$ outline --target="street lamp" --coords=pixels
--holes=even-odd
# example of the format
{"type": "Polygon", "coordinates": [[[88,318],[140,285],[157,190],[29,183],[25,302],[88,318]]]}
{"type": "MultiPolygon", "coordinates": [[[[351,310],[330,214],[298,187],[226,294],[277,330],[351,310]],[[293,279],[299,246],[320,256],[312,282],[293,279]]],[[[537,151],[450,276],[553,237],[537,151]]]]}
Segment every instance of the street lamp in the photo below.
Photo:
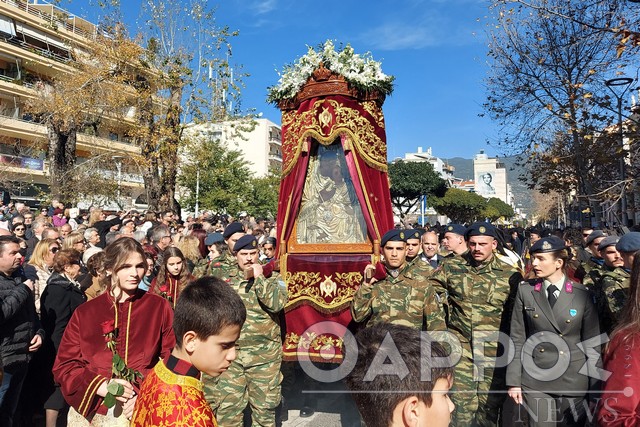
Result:
{"type": "Polygon", "coordinates": [[[121,200],[121,191],[122,169],[122,161],[123,157],[121,156],[115,155],[111,157],[115,161],[117,170],[117,199],[116,201],[119,207],[122,207],[120,206],[121,200]]]}
{"type": "MultiPolygon", "coordinates": [[[[622,99],[629,88],[634,81],[634,79],[627,77],[621,77],[610,79],[605,81],[605,84],[613,94],[617,101],[618,116],[619,138],[621,153],[624,153],[624,140],[622,114],[622,99]]],[[[626,194],[626,187],[625,183],[626,179],[625,166],[625,156],[621,154],[619,161],[619,178],[623,184],[620,202],[621,220],[621,226],[625,227],[628,226],[627,201],[626,194]]]]}

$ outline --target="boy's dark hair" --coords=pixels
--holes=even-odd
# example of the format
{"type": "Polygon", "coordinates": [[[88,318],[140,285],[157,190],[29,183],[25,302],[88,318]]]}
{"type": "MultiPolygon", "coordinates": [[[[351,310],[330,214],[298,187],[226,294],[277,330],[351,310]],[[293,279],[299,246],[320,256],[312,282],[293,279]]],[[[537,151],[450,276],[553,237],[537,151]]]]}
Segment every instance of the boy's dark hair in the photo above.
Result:
{"type": "Polygon", "coordinates": [[[434,358],[438,358],[438,365],[451,365],[448,361],[448,355],[443,346],[437,342],[431,341],[431,356],[421,354],[421,339],[427,339],[426,335],[415,329],[406,326],[382,323],[361,330],[357,335],[358,357],[356,365],[346,378],[347,387],[352,391],[352,395],[367,427],[388,427],[392,423],[394,408],[405,399],[414,396],[430,407],[432,402],[431,393],[437,380],[443,378],[449,380],[453,378],[453,367],[436,367],[434,358]],[[388,334],[390,338],[385,345],[392,353],[400,355],[408,371],[406,376],[404,372],[391,375],[370,373],[376,376],[371,380],[365,378],[371,365],[388,334]],[[421,368],[426,376],[430,369],[431,375],[429,381],[421,379],[421,368]],[[387,343],[395,345],[395,349],[387,347],[387,343]]]}
{"type": "Polygon", "coordinates": [[[225,327],[235,325],[242,326],[246,319],[246,309],[240,297],[234,289],[222,280],[210,276],[206,276],[186,286],[180,294],[175,308],[173,328],[176,339],[176,346],[182,349],[182,340],[185,333],[193,330],[201,340],[205,340],[210,336],[219,334],[225,327]]]}

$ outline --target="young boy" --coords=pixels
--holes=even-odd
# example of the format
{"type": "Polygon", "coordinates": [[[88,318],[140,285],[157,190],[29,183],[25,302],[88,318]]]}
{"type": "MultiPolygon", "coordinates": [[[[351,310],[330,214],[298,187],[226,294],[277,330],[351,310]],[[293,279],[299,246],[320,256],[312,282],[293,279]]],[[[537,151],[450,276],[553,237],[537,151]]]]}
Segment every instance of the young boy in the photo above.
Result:
{"type": "Polygon", "coordinates": [[[161,360],[143,382],[134,410],[131,426],[155,426],[164,425],[209,427],[218,426],[210,406],[205,399],[201,380],[201,372],[215,377],[226,371],[236,357],[236,342],[246,318],[246,309],[241,299],[232,287],[217,278],[206,276],[185,287],[176,305],[173,324],[173,328],[176,339],[176,346],[167,360],[161,360]]]}
{"type": "Polygon", "coordinates": [[[453,369],[444,349],[441,345],[435,342],[426,343],[422,347],[431,348],[431,355],[422,353],[421,345],[421,334],[419,330],[405,326],[385,323],[379,323],[374,326],[363,329],[357,335],[358,354],[357,363],[346,379],[347,386],[351,391],[359,411],[367,427],[400,427],[417,426],[448,427],[454,407],[448,395],[453,379],[453,369]]]}

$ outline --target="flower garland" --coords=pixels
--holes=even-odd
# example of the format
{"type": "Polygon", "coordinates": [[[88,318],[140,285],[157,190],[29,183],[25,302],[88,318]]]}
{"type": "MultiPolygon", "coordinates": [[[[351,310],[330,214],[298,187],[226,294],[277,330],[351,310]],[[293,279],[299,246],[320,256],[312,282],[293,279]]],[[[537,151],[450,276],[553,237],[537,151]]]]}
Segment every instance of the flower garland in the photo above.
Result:
{"type": "MultiPolygon", "coordinates": [[[[105,340],[107,348],[113,353],[112,362],[112,375],[116,378],[123,379],[131,383],[133,383],[142,378],[142,374],[138,371],[127,367],[126,363],[117,352],[117,345],[116,340],[120,329],[116,327],[118,316],[117,304],[115,307],[115,319],[111,319],[101,323],[102,330],[105,340]]],[[[104,405],[108,408],[113,407],[116,403],[116,397],[124,395],[124,386],[116,382],[110,382],[107,386],[107,393],[104,399],[104,405]]]]}
{"type": "Polygon", "coordinates": [[[294,98],[298,92],[321,63],[328,69],[335,73],[342,75],[349,84],[361,92],[368,92],[377,91],[385,95],[392,94],[394,77],[382,73],[381,63],[374,60],[369,51],[362,55],[354,53],[354,49],[348,44],[338,52],[331,40],[327,40],[324,44],[320,45],[317,50],[309,46],[307,53],[292,64],[285,65],[282,74],[278,73],[280,77],[278,84],[268,88],[267,102],[276,104],[283,100],[294,98]]]}

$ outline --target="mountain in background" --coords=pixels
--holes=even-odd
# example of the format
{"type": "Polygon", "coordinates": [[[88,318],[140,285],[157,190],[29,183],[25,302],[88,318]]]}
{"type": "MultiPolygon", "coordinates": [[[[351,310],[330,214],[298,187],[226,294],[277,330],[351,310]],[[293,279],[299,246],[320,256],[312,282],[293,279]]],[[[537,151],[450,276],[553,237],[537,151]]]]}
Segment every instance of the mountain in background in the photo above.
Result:
{"type": "MultiPolygon", "coordinates": [[[[531,196],[531,192],[523,182],[519,180],[519,176],[525,172],[524,168],[516,165],[516,161],[515,157],[501,157],[500,160],[505,165],[507,177],[507,183],[511,185],[512,192],[515,200],[515,206],[530,216],[533,210],[533,201],[531,196]]],[[[459,157],[447,159],[441,159],[455,168],[454,175],[457,178],[461,178],[465,180],[474,180],[473,159],[466,159],[459,157]]]]}

